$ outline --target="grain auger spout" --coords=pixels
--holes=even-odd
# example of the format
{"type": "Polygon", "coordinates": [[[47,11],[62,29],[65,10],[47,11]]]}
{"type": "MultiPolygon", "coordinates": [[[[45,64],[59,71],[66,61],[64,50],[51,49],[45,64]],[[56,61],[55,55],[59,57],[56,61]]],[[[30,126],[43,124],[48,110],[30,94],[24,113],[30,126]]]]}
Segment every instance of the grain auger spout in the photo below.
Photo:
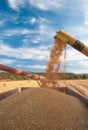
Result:
{"type": "MultiPolygon", "coordinates": [[[[46,81],[45,81],[43,86],[49,87],[48,86],[52,87],[56,87],[58,86],[58,82],[59,76],[58,78],[58,73],[61,73],[60,67],[61,68],[62,61],[65,61],[66,57],[66,44],[68,44],[79,51],[80,52],[84,54],[86,56],[88,56],[88,46],[87,46],[83,43],[78,40],[77,39],[66,32],[62,30],[61,30],[58,32],[57,33],[54,38],[55,38],[54,45],[50,53],[50,57],[48,62],[47,62],[46,77],[46,81]]],[[[66,67],[64,63],[64,71],[62,72],[65,72],[65,69],[66,67]]]]}
{"type": "Polygon", "coordinates": [[[71,35],[66,32],[62,30],[61,30],[58,32],[57,33],[54,38],[57,39],[58,39],[63,42],[63,43],[68,44],[77,50],[82,53],[86,56],[88,56],[88,46],[81,42],[71,35]]]}
{"type": "Polygon", "coordinates": [[[14,68],[1,64],[0,65],[0,70],[6,71],[9,72],[20,75],[33,79],[37,80],[39,85],[42,86],[41,81],[42,81],[46,78],[45,77],[37,74],[36,73],[28,72],[18,69],[14,68]],[[40,81],[40,82],[39,83],[39,81],[40,81]]]}

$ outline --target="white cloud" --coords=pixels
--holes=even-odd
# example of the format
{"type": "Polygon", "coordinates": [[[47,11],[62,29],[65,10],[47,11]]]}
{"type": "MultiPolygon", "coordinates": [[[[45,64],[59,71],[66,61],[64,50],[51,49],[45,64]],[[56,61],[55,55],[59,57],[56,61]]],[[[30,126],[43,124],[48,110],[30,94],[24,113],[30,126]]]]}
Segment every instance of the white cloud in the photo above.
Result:
{"type": "Polygon", "coordinates": [[[67,50],[67,56],[66,60],[69,61],[78,61],[81,60],[79,61],[86,60],[87,60],[87,56],[86,56],[80,52],[74,49],[75,48],[70,48],[72,49],[67,50]]]}
{"type": "Polygon", "coordinates": [[[83,10],[85,18],[85,25],[88,25],[88,0],[84,0],[83,3],[83,8],[84,6],[83,10]]]}
{"type": "Polygon", "coordinates": [[[84,36],[88,36],[88,31],[86,26],[81,24],[80,26],[80,24],[78,25],[70,26],[70,24],[68,28],[68,26],[63,28],[67,31],[65,32],[67,32],[72,35],[78,37],[80,37],[82,40],[84,36]]]}
{"type": "Polygon", "coordinates": [[[9,38],[9,36],[22,35],[26,35],[32,33],[33,31],[26,28],[17,28],[19,29],[14,29],[4,30],[1,35],[4,36],[8,36],[9,38]]]}
{"type": "Polygon", "coordinates": [[[62,0],[56,0],[52,1],[48,0],[29,0],[29,2],[31,5],[43,10],[52,10],[60,8],[62,5],[62,1],[64,0],[60,1],[62,0]]]}
{"type": "Polygon", "coordinates": [[[82,17],[81,23],[79,20],[79,23],[75,25],[70,26],[70,25],[66,27],[65,25],[65,29],[68,31],[66,32],[69,32],[75,36],[80,37],[84,37],[86,35],[87,38],[88,36],[88,29],[87,31],[88,25],[88,0],[82,0],[84,1],[76,0],[71,0],[69,4],[69,0],[67,3],[67,0],[64,2],[66,2],[65,9],[67,9],[67,10],[71,17],[72,16],[76,16],[76,14],[77,14],[82,17]],[[74,11],[74,15],[72,15],[73,13],[74,11]]]}
{"type": "Polygon", "coordinates": [[[39,23],[49,23],[51,22],[47,19],[43,17],[39,17],[39,23]]]}
{"type": "Polygon", "coordinates": [[[9,59],[4,59],[0,58],[0,64],[11,64],[15,62],[15,60],[9,59]]]}
{"type": "Polygon", "coordinates": [[[0,46],[0,55],[2,55],[15,58],[24,59],[31,59],[35,60],[33,59],[38,60],[47,60],[49,56],[49,51],[47,49],[39,47],[33,48],[24,47],[16,48],[16,49],[11,47],[8,45],[1,43],[0,46]]]}
{"type": "MultiPolygon", "coordinates": [[[[52,1],[48,0],[41,0],[43,1],[39,0],[8,0],[9,6],[13,9],[17,11],[21,8],[27,5],[25,4],[28,3],[35,7],[40,9],[43,10],[48,10],[53,11],[61,9],[59,8],[67,7],[73,9],[71,8],[75,8],[74,7],[72,3],[75,1],[72,2],[69,1],[69,2],[66,0],[56,0],[52,1]]],[[[76,2],[76,6],[77,4],[77,0],[74,2],[76,2]]]]}
{"type": "Polygon", "coordinates": [[[38,18],[32,17],[30,19],[25,22],[29,22],[28,21],[32,24],[36,23],[37,25],[35,29],[21,28],[16,28],[4,30],[1,32],[1,36],[8,36],[23,35],[36,34],[37,37],[39,34],[40,39],[41,38],[40,34],[43,35],[47,36],[45,37],[49,36],[49,33],[51,37],[54,33],[54,30],[53,29],[50,25],[50,21],[48,19],[41,17],[38,18]]]}
{"type": "Polygon", "coordinates": [[[27,0],[30,2],[28,3],[35,7],[42,10],[54,12],[58,14],[59,13],[64,14],[68,16],[75,16],[79,15],[84,12],[83,9],[85,8],[83,8],[85,1],[75,0],[67,1],[69,0],[56,0],[52,1],[48,0],[27,0]]]}
{"type": "Polygon", "coordinates": [[[53,8],[53,11],[58,9],[64,6],[63,3],[64,0],[56,0],[52,1],[48,0],[41,0],[43,1],[39,0],[8,0],[9,6],[13,9],[17,11],[19,11],[19,9],[25,6],[26,6],[26,2],[28,5],[28,3],[35,7],[40,9],[43,10],[51,10],[51,12],[53,8]]]}
{"type": "Polygon", "coordinates": [[[7,13],[1,13],[0,11],[0,26],[4,26],[4,25],[8,26],[9,22],[11,22],[15,24],[19,23],[21,21],[19,20],[18,22],[19,16],[19,14],[8,15],[8,11],[7,13]]]}
{"type": "Polygon", "coordinates": [[[49,38],[53,37],[54,35],[53,36],[54,32],[54,31],[52,27],[51,25],[50,27],[50,21],[47,19],[43,17],[36,18],[34,17],[29,19],[31,20],[29,21],[31,24],[35,24],[38,26],[33,30],[31,30],[31,34],[35,34],[30,36],[32,37],[29,38],[29,36],[26,37],[30,39],[27,39],[32,43],[41,43],[45,41],[45,42],[49,40],[49,38]]]}
{"type": "MultiPolygon", "coordinates": [[[[70,0],[72,1],[64,0],[56,0],[52,1],[48,0],[8,0],[9,6],[13,9],[17,11],[18,11],[21,9],[19,8],[26,7],[26,3],[27,5],[28,3],[33,6],[42,10],[50,10],[48,11],[59,13],[57,12],[64,13],[66,14],[64,15],[72,15],[72,14],[76,15],[82,13],[85,15],[85,24],[88,24],[88,1],[86,0],[81,1],[79,0],[70,0]],[[65,9],[67,11],[62,11],[65,9]]],[[[35,20],[35,19],[32,19],[31,23],[32,21],[34,24],[35,20]]]]}
{"type": "MultiPolygon", "coordinates": [[[[35,32],[36,32],[36,34],[34,38],[32,40],[33,43],[40,43],[44,42],[45,44],[48,40],[49,43],[51,40],[51,38],[53,38],[55,33],[55,29],[53,28],[49,25],[45,23],[46,24],[42,23],[44,24],[40,23],[38,27],[35,32]]],[[[51,44],[52,44],[52,43],[51,42],[51,44]]]]}
{"type": "Polygon", "coordinates": [[[26,68],[37,69],[46,69],[46,66],[42,65],[33,65],[31,66],[30,64],[29,66],[25,66],[26,68]]]}
{"type": "Polygon", "coordinates": [[[39,18],[38,21],[38,25],[35,29],[21,28],[16,28],[4,30],[1,32],[1,36],[2,38],[5,37],[20,36],[25,35],[25,37],[23,41],[23,42],[26,46],[28,42],[29,44],[29,42],[32,43],[43,43],[47,44],[45,43],[50,42],[52,36],[53,39],[55,32],[54,28],[48,24],[48,20],[43,18],[39,18]]]}
{"type": "Polygon", "coordinates": [[[37,20],[35,17],[33,17],[29,19],[29,21],[31,24],[35,24],[37,20]]]}
{"type": "Polygon", "coordinates": [[[13,9],[17,11],[18,11],[20,7],[24,7],[25,3],[25,0],[8,0],[9,6],[13,9]]]}
{"type": "Polygon", "coordinates": [[[35,24],[40,24],[38,25],[43,24],[49,24],[51,22],[49,20],[43,17],[41,17],[39,16],[38,18],[34,17],[30,17],[25,20],[26,23],[35,24]]]}
{"type": "Polygon", "coordinates": [[[82,69],[78,70],[79,69],[75,70],[69,71],[76,74],[85,74],[83,73],[87,74],[86,73],[88,74],[88,69],[82,69]]]}
{"type": "MultiPolygon", "coordinates": [[[[82,61],[78,61],[78,65],[83,67],[84,68],[88,70],[88,60],[84,60],[82,61]]],[[[87,70],[87,72],[88,72],[88,71],[87,70]]]]}
{"type": "Polygon", "coordinates": [[[76,73],[80,74],[78,73],[88,73],[88,57],[83,54],[82,53],[77,51],[73,48],[74,49],[69,49],[67,52],[66,63],[67,61],[67,68],[68,72],[76,73]],[[71,68],[68,68],[68,66],[69,64],[71,68]],[[77,68],[79,69],[75,69],[75,67],[77,68]]]}

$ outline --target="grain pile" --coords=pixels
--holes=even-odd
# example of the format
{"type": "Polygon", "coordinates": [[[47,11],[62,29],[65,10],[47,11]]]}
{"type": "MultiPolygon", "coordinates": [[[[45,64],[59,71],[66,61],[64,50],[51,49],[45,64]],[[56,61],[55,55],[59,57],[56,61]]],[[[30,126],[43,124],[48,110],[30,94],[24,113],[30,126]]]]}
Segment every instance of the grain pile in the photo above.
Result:
{"type": "Polygon", "coordinates": [[[50,54],[50,58],[48,62],[47,62],[46,77],[46,82],[43,83],[43,86],[50,87],[55,87],[57,84],[58,76],[58,72],[60,72],[61,64],[62,63],[62,59],[65,59],[66,57],[66,53],[63,53],[66,47],[66,44],[65,44],[60,40],[56,38],[55,39],[54,46],[53,47],[50,54]]]}
{"type": "Polygon", "coordinates": [[[43,88],[30,88],[29,90],[25,90],[24,92],[16,94],[0,102],[0,130],[88,130],[88,108],[79,100],[74,97],[67,95],[56,90],[43,88]]]}

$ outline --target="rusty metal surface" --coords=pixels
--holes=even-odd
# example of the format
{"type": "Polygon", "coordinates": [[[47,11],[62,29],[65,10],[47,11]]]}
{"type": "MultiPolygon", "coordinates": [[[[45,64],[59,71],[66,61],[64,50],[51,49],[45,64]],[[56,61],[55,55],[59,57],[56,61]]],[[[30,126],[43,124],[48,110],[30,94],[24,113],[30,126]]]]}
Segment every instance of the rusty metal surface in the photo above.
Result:
{"type": "Polygon", "coordinates": [[[14,68],[1,64],[0,65],[0,70],[6,71],[20,75],[21,75],[31,78],[38,80],[38,79],[41,80],[44,78],[44,77],[37,74],[31,72],[27,72],[19,69],[14,68]]]}

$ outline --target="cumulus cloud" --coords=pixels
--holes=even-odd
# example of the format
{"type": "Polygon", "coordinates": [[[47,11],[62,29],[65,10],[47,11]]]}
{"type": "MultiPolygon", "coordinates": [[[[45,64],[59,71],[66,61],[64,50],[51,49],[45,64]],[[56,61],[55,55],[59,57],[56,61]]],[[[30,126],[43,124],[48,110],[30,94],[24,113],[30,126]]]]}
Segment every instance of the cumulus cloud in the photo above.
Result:
{"type": "Polygon", "coordinates": [[[10,45],[2,44],[1,42],[0,47],[0,55],[11,57],[21,59],[25,59],[40,60],[47,60],[49,56],[49,50],[48,50],[44,48],[38,47],[34,48],[22,47],[16,48],[16,49],[9,46],[10,45]]]}

